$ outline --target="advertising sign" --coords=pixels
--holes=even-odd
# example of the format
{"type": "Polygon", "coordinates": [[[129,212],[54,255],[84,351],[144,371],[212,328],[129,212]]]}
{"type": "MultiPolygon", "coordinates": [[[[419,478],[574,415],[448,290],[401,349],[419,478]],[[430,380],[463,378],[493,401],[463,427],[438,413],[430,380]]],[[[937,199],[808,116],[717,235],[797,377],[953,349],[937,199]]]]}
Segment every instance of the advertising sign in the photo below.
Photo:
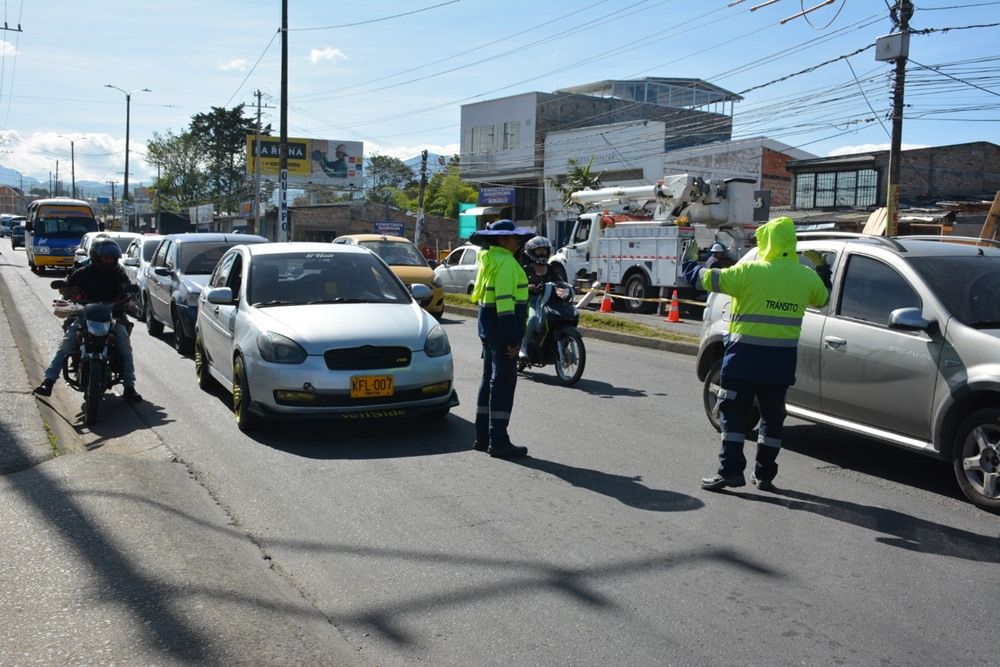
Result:
{"type": "MultiPolygon", "coordinates": [[[[300,184],[314,184],[347,187],[362,187],[363,142],[294,138],[288,138],[288,181],[300,184]]],[[[260,173],[264,176],[278,176],[280,167],[280,138],[261,135],[260,140],[260,173]]],[[[247,176],[252,177],[254,173],[255,135],[247,135],[247,176]]]]}
{"type": "Polygon", "coordinates": [[[498,204],[515,204],[515,190],[514,186],[480,186],[479,199],[478,203],[482,206],[498,204]]]}
{"type": "Polygon", "coordinates": [[[209,226],[213,220],[213,205],[208,204],[194,207],[189,207],[189,218],[192,224],[194,224],[196,228],[209,226]]]}
{"type": "Polygon", "coordinates": [[[395,221],[374,221],[375,233],[380,234],[396,236],[404,236],[404,223],[395,221]]]}

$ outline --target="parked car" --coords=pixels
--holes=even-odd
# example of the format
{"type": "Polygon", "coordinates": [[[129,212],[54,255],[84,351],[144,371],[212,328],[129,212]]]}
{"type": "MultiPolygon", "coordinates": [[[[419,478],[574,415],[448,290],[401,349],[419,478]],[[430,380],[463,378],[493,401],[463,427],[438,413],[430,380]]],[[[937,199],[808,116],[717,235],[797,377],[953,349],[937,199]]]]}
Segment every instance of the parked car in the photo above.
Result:
{"type": "Polygon", "coordinates": [[[26,224],[25,220],[20,222],[17,222],[12,225],[10,235],[12,248],[25,247],[26,224]]]}
{"type": "Polygon", "coordinates": [[[434,273],[441,283],[445,291],[471,294],[476,277],[477,269],[476,255],[481,248],[472,244],[466,244],[454,250],[434,269],[434,273]]]}
{"type": "Polygon", "coordinates": [[[202,288],[214,270],[218,261],[229,248],[239,244],[267,243],[268,239],[257,235],[210,233],[186,233],[165,235],[157,246],[147,271],[144,298],[147,329],[152,336],[161,335],[165,325],[172,328],[175,348],[183,354],[189,353],[193,346],[198,303],[202,288]]]}
{"type": "Polygon", "coordinates": [[[146,304],[144,297],[145,291],[146,275],[154,253],[163,235],[153,234],[146,234],[133,240],[125,250],[122,262],[125,272],[131,283],[137,287],[135,299],[131,305],[130,314],[139,319],[145,320],[146,304]]]}
{"type": "Polygon", "coordinates": [[[200,299],[195,340],[195,368],[200,387],[207,390],[216,381],[232,394],[237,427],[247,432],[268,416],[331,416],[378,417],[422,413],[442,419],[458,401],[453,386],[453,359],[445,329],[417,303],[429,297],[430,287],[418,284],[408,292],[396,276],[372,253],[348,244],[285,243],[235,246],[221,259],[200,299]]]}
{"type": "MultiPolygon", "coordinates": [[[[1000,335],[1000,250],[995,243],[951,237],[875,237],[858,235],[809,233],[799,235],[798,255],[830,280],[831,298],[825,308],[806,310],[802,325],[795,384],[788,391],[786,405],[790,415],[950,461],[959,486],[971,503],[1000,514],[1000,335]]],[[[710,421],[719,428],[715,409],[725,334],[730,320],[730,297],[714,293],[707,300],[696,371],[703,384],[703,402],[710,421]]],[[[755,259],[755,249],[740,261],[755,259]]]]}
{"type": "Polygon", "coordinates": [[[96,238],[110,238],[118,244],[124,254],[126,250],[133,240],[141,237],[141,234],[131,232],[113,231],[98,231],[85,233],[74,253],[73,268],[75,270],[89,263],[89,251],[96,238]]]}
{"type": "Polygon", "coordinates": [[[403,282],[409,288],[416,284],[425,284],[431,287],[431,297],[421,304],[426,310],[439,319],[444,315],[444,291],[440,279],[435,275],[434,271],[415,245],[407,239],[402,237],[373,234],[342,235],[334,239],[333,243],[357,245],[372,251],[382,259],[403,282]]]}

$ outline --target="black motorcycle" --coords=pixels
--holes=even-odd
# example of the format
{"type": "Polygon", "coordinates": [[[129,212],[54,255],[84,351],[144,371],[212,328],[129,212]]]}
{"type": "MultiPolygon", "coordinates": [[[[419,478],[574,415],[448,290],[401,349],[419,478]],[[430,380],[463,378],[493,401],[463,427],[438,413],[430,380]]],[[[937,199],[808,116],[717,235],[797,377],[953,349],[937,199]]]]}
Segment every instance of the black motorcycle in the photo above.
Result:
{"type": "MultiPolygon", "coordinates": [[[[120,302],[79,304],[73,301],[56,301],[56,315],[65,314],[64,331],[68,329],[76,317],[80,323],[77,332],[77,345],[64,361],[62,375],[67,384],[84,395],[83,413],[85,424],[91,426],[96,423],[104,394],[115,385],[122,383],[122,360],[115,343],[114,330],[119,321],[113,309],[125,301],[120,302]]],[[[52,288],[63,290],[66,286],[65,281],[57,280],[51,283],[52,288]]]]}
{"type": "Polygon", "coordinates": [[[581,334],[577,327],[579,320],[579,313],[573,303],[573,290],[566,286],[561,286],[554,283],[547,283],[544,288],[551,291],[550,297],[542,309],[542,326],[537,339],[530,342],[527,348],[528,359],[519,358],[517,370],[521,372],[526,368],[554,365],[559,381],[567,387],[577,383],[583,374],[586,360],[586,352],[581,334]]]}

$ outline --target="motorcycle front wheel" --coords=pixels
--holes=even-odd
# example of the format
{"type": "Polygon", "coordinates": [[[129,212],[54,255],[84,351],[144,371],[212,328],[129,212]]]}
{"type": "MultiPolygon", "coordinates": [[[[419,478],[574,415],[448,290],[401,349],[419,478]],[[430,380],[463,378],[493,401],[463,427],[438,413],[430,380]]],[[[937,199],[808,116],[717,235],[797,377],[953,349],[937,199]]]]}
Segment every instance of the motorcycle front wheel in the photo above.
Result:
{"type": "Polygon", "coordinates": [[[84,416],[86,425],[90,426],[97,422],[100,404],[104,391],[102,361],[93,359],[86,362],[84,370],[85,379],[83,379],[84,395],[84,416]]]}
{"type": "Polygon", "coordinates": [[[557,355],[555,362],[555,369],[560,382],[566,386],[574,385],[582,376],[586,361],[586,350],[581,335],[574,329],[558,331],[555,343],[557,355]]]}

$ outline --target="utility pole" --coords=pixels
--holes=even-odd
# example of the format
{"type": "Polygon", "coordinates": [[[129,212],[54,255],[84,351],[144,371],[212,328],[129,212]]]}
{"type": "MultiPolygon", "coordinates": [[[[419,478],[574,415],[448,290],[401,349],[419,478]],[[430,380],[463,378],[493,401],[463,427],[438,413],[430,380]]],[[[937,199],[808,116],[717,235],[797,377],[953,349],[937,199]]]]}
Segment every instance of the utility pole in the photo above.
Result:
{"type": "Polygon", "coordinates": [[[261,122],[261,100],[262,94],[259,88],[255,94],[257,101],[257,112],[254,143],[254,169],[253,182],[254,192],[253,215],[254,223],[253,227],[249,232],[253,234],[259,234],[260,226],[260,144],[261,122]]]}
{"type": "Polygon", "coordinates": [[[54,196],[58,197],[60,188],[59,187],[59,162],[60,161],[56,160],[55,181],[55,194],[54,196]]]}
{"type": "Polygon", "coordinates": [[[281,47],[281,68],[279,162],[279,206],[278,227],[276,237],[276,241],[283,242],[289,240],[289,232],[287,202],[288,176],[288,151],[287,138],[288,116],[288,0],[282,0],[281,47]]]}
{"type": "Polygon", "coordinates": [[[105,181],[111,185],[111,189],[112,199],[111,203],[112,217],[112,223],[114,218],[115,212],[116,203],[115,190],[115,181],[105,181]]]}
{"type": "Polygon", "coordinates": [[[74,143],[71,139],[71,167],[72,197],[75,199],[77,195],[75,183],[75,162],[74,143]]]}
{"type": "Polygon", "coordinates": [[[892,126],[886,199],[887,215],[886,236],[894,236],[897,232],[902,133],[906,64],[908,56],[909,36],[909,21],[915,10],[911,0],[898,0],[890,10],[890,17],[896,29],[893,34],[879,39],[876,48],[876,58],[880,60],[895,60],[895,71],[893,95],[892,126]]]}
{"type": "Polygon", "coordinates": [[[423,234],[424,218],[424,197],[427,180],[427,168],[428,152],[425,148],[421,154],[420,183],[418,197],[418,206],[414,237],[414,242],[419,248],[423,234]]]}

